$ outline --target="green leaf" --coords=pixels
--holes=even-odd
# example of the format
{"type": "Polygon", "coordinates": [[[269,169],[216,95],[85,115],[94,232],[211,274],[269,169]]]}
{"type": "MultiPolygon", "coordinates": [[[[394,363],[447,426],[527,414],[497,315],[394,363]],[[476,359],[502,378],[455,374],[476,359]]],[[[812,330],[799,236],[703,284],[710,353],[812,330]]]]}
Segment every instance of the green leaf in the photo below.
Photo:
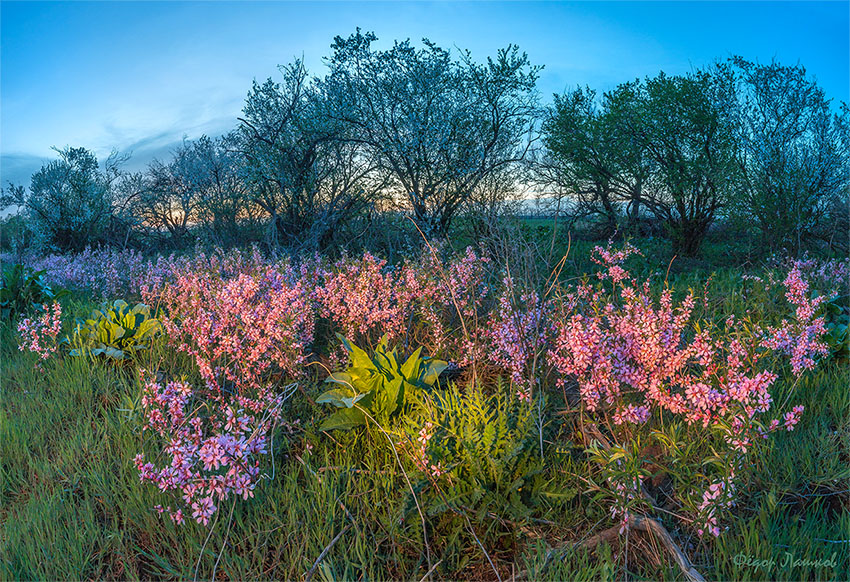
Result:
{"type": "Polygon", "coordinates": [[[328,403],[332,404],[338,408],[353,408],[355,404],[367,396],[369,393],[358,394],[354,394],[352,390],[343,388],[344,389],[336,388],[325,392],[314,401],[318,404],[324,404],[328,403]]]}
{"type": "Polygon", "coordinates": [[[404,388],[405,380],[401,377],[397,377],[390,380],[386,380],[383,382],[384,388],[384,392],[386,396],[386,414],[391,415],[398,409],[404,405],[404,400],[405,392],[404,388]]]}
{"type": "Polygon", "coordinates": [[[335,430],[348,430],[366,424],[366,417],[363,411],[358,408],[346,408],[337,411],[324,421],[320,426],[320,430],[326,431],[335,430]]]}
{"type": "Polygon", "coordinates": [[[421,363],[420,354],[422,350],[421,347],[414,351],[401,367],[401,373],[406,379],[414,381],[418,379],[419,375],[420,361],[421,363]]]}
{"type": "Polygon", "coordinates": [[[353,381],[352,374],[345,372],[336,372],[333,373],[325,379],[325,383],[337,383],[350,388],[353,388],[353,381]]]}
{"type": "Polygon", "coordinates": [[[448,367],[448,363],[442,360],[430,359],[422,365],[425,372],[421,381],[427,386],[433,386],[437,381],[441,373],[448,367]]]}
{"type": "Polygon", "coordinates": [[[121,359],[125,359],[125,354],[122,350],[109,346],[107,346],[103,352],[109,357],[120,360],[121,359]]]}

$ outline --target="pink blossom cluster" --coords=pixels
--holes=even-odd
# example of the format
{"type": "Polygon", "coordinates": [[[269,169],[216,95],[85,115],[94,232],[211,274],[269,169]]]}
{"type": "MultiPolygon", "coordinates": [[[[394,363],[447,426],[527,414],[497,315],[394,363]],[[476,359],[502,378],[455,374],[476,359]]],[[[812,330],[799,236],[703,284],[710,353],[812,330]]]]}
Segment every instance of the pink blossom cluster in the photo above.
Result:
{"type": "Polygon", "coordinates": [[[498,298],[499,309],[492,313],[488,323],[487,338],[490,342],[489,359],[510,373],[511,379],[518,388],[518,398],[529,402],[531,398],[532,379],[531,368],[536,357],[542,358],[548,345],[551,329],[544,304],[535,291],[517,292],[513,280],[507,276],[504,280],[504,291],[498,298]]]}
{"type": "Polygon", "coordinates": [[[418,262],[408,262],[396,268],[388,267],[385,261],[366,253],[358,259],[342,259],[321,272],[321,277],[314,285],[319,314],[330,320],[338,331],[358,343],[370,343],[387,333],[392,341],[407,338],[427,347],[433,355],[451,354],[459,359],[462,367],[485,355],[482,339],[483,321],[486,317],[486,300],[491,289],[486,283],[486,268],[490,260],[467,248],[465,253],[442,263],[434,253],[423,256],[418,262]]]}
{"type": "Polygon", "coordinates": [[[803,405],[793,406],[792,411],[786,412],[782,421],[775,419],[770,423],[769,428],[770,431],[777,430],[782,425],[786,431],[793,431],[795,427],[798,423],[804,410],[803,405]]]}
{"type": "Polygon", "coordinates": [[[734,505],[734,484],[730,478],[735,476],[733,471],[729,479],[723,479],[712,482],[703,494],[701,503],[698,505],[697,532],[699,536],[709,533],[715,537],[719,537],[720,533],[720,529],[718,523],[718,514],[729,507],[734,505]]]}
{"type": "Polygon", "coordinates": [[[21,335],[22,342],[19,346],[20,351],[30,351],[37,354],[41,360],[45,360],[56,351],[58,343],[58,336],[61,331],[61,324],[62,308],[60,303],[54,301],[51,306],[41,304],[40,309],[44,311],[40,316],[32,318],[26,318],[18,323],[17,330],[21,335]]]}
{"type": "Polygon", "coordinates": [[[141,402],[145,421],[143,428],[157,434],[164,444],[164,453],[169,460],[166,465],[158,467],[151,462],[146,462],[143,453],[133,459],[142,482],[151,482],[164,492],[177,491],[181,493],[182,508],[156,506],[159,513],[167,512],[176,523],[184,523],[184,508],[200,524],[207,525],[219,506],[232,495],[250,499],[261,476],[259,456],[267,454],[270,432],[280,417],[284,396],[265,389],[259,390],[249,398],[213,391],[197,392],[184,381],[161,382],[148,378],[142,371],[143,390],[141,402]],[[254,405],[251,410],[244,407],[246,398],[254,405]]]}
{"type": "Polygon", "coordinates": [[[641,251],[629,243],[625,243],[622,248],[617,249],[613,247],[611,240],[605,248],[596,245],[591,253],[591,260],[597,264],[604,266],[606,270],[597,272],[597,277],[601,280],[609,279],[616,285],[630,277],[627,271],[621,266],[630,255],[641,255],[641,251]]]}
{"type": "MultiPolygon", "coordinates": [[[[583,288],[577,289],[556,308],[553,324],[556,333],[548,354],[562,384],[576,382],[586,409],[612,422],[608,426],[627,428],[647,422],[655,410],[682,418],[688,424],[720,427],[727,448],[715,451],[726,458],[730,473],[724,476],[723,496],[717,486],[710,488],[700,509],[705,531],[717,534],[716,514],[729,505],[725,495],[732,495],[735,470],[742,468],[753,444],[784,423],[773,419],[766,431],[759,419],[769,412],[773,403],[769,389],[779,376],[766,368],[771,349],[789,353],[795,375],[814,365],[813,354],[821,354],[820,339],[824,332],[822,318],[816,318],[817,307],[824,299],[810,299],[809,286],[795,267],[785,280],[788,300],[797,307],[794,322],[784,322],[768,340],[760,342],[747,327],[730,316],[723,326],[693,321],[695,299],[692,293],[676,302],[670,288],[654,297],[648,281],[640,283],[624,271],[613,270],[628,255],[597,249],[601,263],[614,262],[600,278],[615,281],[614,295],[606,295],[583,288]]],[[[804,409],[798,406],[784,415],[785,430],[792,430],[804,409]]],[[[621,436],[631,438],[627,431],[621,436]]]]}
{"type": "Polygon", "coordinates": [[[614,502],[611,507],[611,518],[620,518],[619,525],[619,533],[622,535],[629,525],[629,511],[641,497],[641,489],[642,483],[640,477],[630,475],[617,473],[608,477],[607,480],[614,495],[614,502]]]}
{"type": "Polygon", "coordinates": [[[712,339],[707,329],[691,334],[690,321],[694,305],[694,295],[687,295],[678,305],[674,305],[671,290],[664,290],[657,302],[651,297],[648,282],[639,287],[627,285],[620,290],[619,301],[606,300],[586,313],[576,312],[568,319],[555,322],[556,337],[549,355],[563,382],[568,378],[576,380],[588,410],[613,410],[615,421],[639,421],[656,407],[681,416],[689,423],[699,422],[706,426],[720,418],[742,411],[749,416],[769,410],[771,399],[768,390],[777,377],[774,373],[756,368],[756,358],[735,337],[739,331],[732,319],[717,337],[712,339]]]}
{"type": "Polygon", "coordinates": [[[358,342],[366,338],[374,339],[385,334],[389,335],[390,340],[395,340],[402,336],[410,315],[411,303],[405,293],[407,289],[393,270],[386,268],[386,261],[376,258],[367,252],[358,260],[342,259],[323,275],[323,285],[316,288],[315,295],[322,316],[331,320],[343,335],[358,342]]]}
{"type": "Polygon", "coordinates": [[[789,355],[793,373],[798,376],[805,370],[814,369],[817,356],[826,356],[830,350],[822,338],[826,334],[825,317],[817,315],[820,306],[827,299],[827,295],[811,297],[809,283],[803,275],[799,264],[794,264],[783,283],[786,289],[786,298],[796,308],[794,320],[785,319],[779,326],[766,329],[766,336],[760,344],[764,347],[784,354],[789,355]]]}
{"type": "Polygon", "coordinates": [[[823,294],[832,298],[850,293],[850,258],[821,260],[805,256],[801,259],[797,260],[786,259],[777,266],[784,272],[798,270],[804,278],[823,294]]]}
{"type": "Polygon", "coordinates": [[[468,246],[463,254],[451,257],[448,261],[441,261],[435,250],[423,256],[419,262],[405,264],[403,271],[404,283],[415,305],[416,327],[416,342],[429,348],[430,353],[455,357],[459,366],[469,366],[475,361],[484,361],[486,354],[485,324],[491,288],[486,281],[491,259],[476,252],[468,246]]]}
{"type": "Polygon", "coordinates": [[[255,245],[248,250],[233,249],[226,251],[217,250],[210,254],[198,248],[192,255],[174,256],[159,256],[148,261],[141,275],[132,284],[147,305],[156,305],[165,286],[173,284],[183,275],[204,275],[210,278],[219,278],[223,280],[230,280],[241,274],[256,275],[268,267],[280,267],[284,270],[288,263],[284,261],[279,262],[264,258],[255,245]]]}
{"type": "Polygon", "coordinates": [[[209,386],[220,390],[232,386],[239,393],[245,388],[258,389],[266,385],[274,374],[282,374],[291,379],[300,377],[313,339],[315,320],[311,297],[312,290],[295,270],[287,265],[279,270],[271,266],[266,266],[249,273],[241,272],[228,279],[219,272],[202,271],[182,273],[174,282],[163,285],[158,294],[160,304],[165,310],[163,321],[169,340],[178,350],[193,356],[202,376],[209,386]]]}

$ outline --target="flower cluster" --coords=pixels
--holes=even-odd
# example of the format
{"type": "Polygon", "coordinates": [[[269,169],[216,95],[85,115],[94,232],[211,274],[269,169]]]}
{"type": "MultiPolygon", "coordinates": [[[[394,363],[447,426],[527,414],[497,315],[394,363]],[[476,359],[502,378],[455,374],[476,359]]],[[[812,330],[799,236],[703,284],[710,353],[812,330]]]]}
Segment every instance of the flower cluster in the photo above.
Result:
{"type": "Polygon", "coordinates": [[[487,270],[491,261],[486,257],[478,254],[468,246],[463,255],[455,256],[446,261],[441,261],[435,250],[422,257],[418,264],[406,264],[403,271],[405,287],[415,303],[415,314],[417,322],[417,342],[428,347],[433,354],[450,354],[458,359],[459,366],[466,366],[486,358],[486,339],[484,335],[488,304],[491,288],[487,283],[487,270]]]}
{"type": "Polygon", "coordinates": [[[606,248],[595,246],[591,254],[591,260],[597,264],[604,266],[606,270],[597,272],[597,277],[601,280],[609,279],[616,285],[630,277],[627,271],[621,266],[630,255],[641,255],[639,250],[628,242],[620,249],[612,249],[612,244],[610,240],[606,248]]]}
{"type": "Polygon", "coordinates": [[[158,298],[168,315],[162,320],[170,340],[177,349],[193,356],[205,381],[218,390],[231,385],[239,391],[246,387],[258,390],[275,374],[284,374],[290,379],[302,375],[308,347],[313,342],[314,314],[310,298],[311,290],[292,268],[287,266],[279,270],[268,266],[251,273],[242,273],[229,280],[203,271],[182,274],[172,283],[163,285],[158,298]]]}
{"type": "Polygon", "coordinates": [[[830,298],[848,294],[850,290],[850,258],[839,259],[821,260],[805,256],[801,259],[794,260],[790,259],[774,263],[775,267],[782,272],[797,271],[817,289],[830,298]]]}
{"type": "Polygon", "coordinates": [[[157,507],[159,512],[167,512],[176,523],[184,523],[184,508],[200,524],[207,525],[219,506],[232,495],[246,499],[253,497],[255,487],[262,475],[259,456],[268,453],[270,433],[281,414],[281,408],[286,396],[264,389],[258,391],[249,400],[256,405],[251,409],[244,408],[244,399],[225,393],[199,393],[184,381],[159,382],[142,372],[143,393],[141,402],[145,420],[144,429],[156,433],[166,445],[163,450],[170,462],[158,468],[141,453],[133,459],[142,481],[154,483],[162,492],[180,491],[183,508],[157,507]]]}
{"type": "Polygon", "coordinates": [[[491,341],[490,357],[492,361],[509,372],[512,380],[518,387],[518,395],[522,400],[530,401],[532,387],[529,378],[534,377],[529,371],[536,358],[543,356],[549,340],[550,326],[544,305],[535,291],[517,293],[512,279],[508,277],[504,281],[504,293],[500,295],[498,302],[500,308],[492,314],[488,324],[487,338],[491,341]],[[518,300],[513,299],[518,294],[518,300]]]}
{"type": "MultiPolygon", "coordinates": [[[[429,421],[422,427],[410,452],[410,455],[417,469],[424,473],[428,474],[434,479],[442,476],[445,472],[439,462],[435,463],[431,462],[427,452],[429,442],[433,435],[434,424],[429,421]]],[[[404,449],[404,443],[400,444],[404,449]]]]}
{"type": "Polygon", "coordinates": [[[829,348],[822,338],[827,333],[824,316],[817,316],[819,307],[827,299],[827,295],[811,297],[809,283],[803,275],[800,264],[794,264],[783,283],[786,289],[786,299],[795,306],[795,318],[791,320],[786,319],[778,327],[768,328],[766,336],[761,342],[761,346],[789,355],[793,372],[797,377],[805,370],[809,370],[815,368],[815,357],[829,354],[829,348]]]}
{"type": "Polygon", "coordinates": [[[324,284],[316,289],[315,294],[322,316],[331,319],[346,337],[360,341],[364,338],[373,338],[388,334],[391,340],[397,340],[403,333],[409,316],[410,302],[400,300],[399,293],[405,289],[392,269],[386,269],[386,262],[365,252],[361,259],[353,261],[344,259],[336,263],[333,268],[324,274],[324,284]]]}
{"type": "Polygon", "coordinates": [[[340,333],[355,341],[368,344],[387,333],[391,340],[414,337],[417,344],[426,346],[431,354],[438,355],[449,353],[457,356],[462,367],[485,357],[483,323],[487,318],[485,304],[491,288],[485,283],[488,260],[467,247],[465,253],[442,262],[434,252],[424,256],[417,262],[409,262],[391,269],[386,262],[366,253],[358,260],[342,259],[323,272],[314,286],[319,315],[329,319],[340,333]]]}
{"type": "MultiPolygon", "coordinates": [[[[695,297],[691,293],[676,303],[669,288],[654,297],[648,281],[641,283],[617,268],[630,253],[595,249],[606,269],[600,278],[615,282],[614,295],[604,295],[583,289],[573,292],[572,309],[561,309],[553,324],[556,334],[548,355],[562,385],[576,382],[586,409],[611,421],[609,426],[619,427],[623,438],[630,438],[630,430],[647,422],[655,410],[684,419],[687,424],[716,428],[726,446],[714,452],[724,458],[729,471],[722,475],[722,486],[714,484],[698,508],[704,527],[699,531],[717,533],[716,516],[730,504],[736,474],[742,471],[753,445],[782,423],[773,419],[767,431],[759,418],[765,416],[773,405],[770,389],[779,376],[765,367],[772,349],[789,354],[795,375],[814,366],[814,355],[826,353],[820,338],[825,331],[822,319],[815,316],[822,299],[810,299],[809,288],[798,268],[792,268],[785,281],[788,300],[797,307],[794,323],[786,321],[761,343],[744,324],[731,317],[722,326],[693,320],[695,297]]],[[[786,430],[792,430],[804,410],[799,405],[783,417],[786,430]]]]}
{"type": "Polygon", "coordinates": [[[130,249],[120,250],[108,247],[94,249],[88,248],[79,253],[68,255],[51,255],[26,262],[36,271],[44,270],[46,281],[61,287],[82,289],[88,291],[101,300],[116,296],[137,296],[139,283],[143,280],[149,264],[139,252],[130,249]]]}
{"type": "Polygon", "coordinates": [[[726,480],[719,480],[712,482],[703,494],[701,502],[698,507],[697,532],[699,536],[709,533],[715,537],[720,536],[720,530],[717,519],[719,513],[728,508],[734,505],[734,485],[730,479],[726,480]]]}
{"type": "Polygon", "coordinates": [[[57,339],[61,329],[62,308],[60,303],[55,302],[51,305],[41,305],[43,312],[38,318],[26,318],[18,323],[17,330],[21,335],[22,343],[18,346],[21,351],[27,350],[36,353],[42,361],[46,359],[57,350],[57,339]]]}

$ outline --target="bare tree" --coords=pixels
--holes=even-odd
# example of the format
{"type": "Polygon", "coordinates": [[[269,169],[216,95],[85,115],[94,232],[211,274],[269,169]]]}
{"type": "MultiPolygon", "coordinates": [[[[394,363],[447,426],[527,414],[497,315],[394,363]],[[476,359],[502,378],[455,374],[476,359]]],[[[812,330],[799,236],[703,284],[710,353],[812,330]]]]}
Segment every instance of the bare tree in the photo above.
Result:
{"type": "Polygon", "coordinates": [[[321,83],[329,105],[328,116],[345,126],[348,139],[367,148],[389,180],[396,198],[405,204],[422,228],[433,233],[444,233],[467,200],[489,176],[505,171],[524,158],[530,143],[537,105],[535,85],[539,68],[530,65],[527,56],[511,45],[485,64],[475,64],[467,51],[454,61],[448,51],[425,39],[421,49],[414,48],[409,41],[397,42],[387,51],[374,50],[370,45],[378,38],[359,30],[347,39],[337,37],[333,45],[333,55],[328,61],[330,73],[321,83]]]}
{"type": "Polygon", "coordinates": [[[268,214],[274,238],[280,243],[324,247],[343,224],[369,206],[380,191],[380,181],[375,181],[372,171],[375,167],[371,156],[346,137],[345,127],[326,115],[326,97],[316,83],[310,81],[302,62],[297,60],[291,64],[280,68],[284,78],[282,84],[269,80],[262,84],[255,83],[248,97],[235,138],[236,149],[244,158],[243,174],[251,189],[251,199],[268,214]]]}
{"type": "Polygon", "coordinates": [[[196,221],[198,194],[193,182],[193,178],[186,163],[186,153],[192,146],[185,142],[175,152],[172,160],[165,162],[154,160],[148,167],[144,177],[144,181],[135,205],[135,212],[139,223],[144,229],[149,237],[168,243],[178,248],[186,244],[190,238],[190,225],[196,221]]]}

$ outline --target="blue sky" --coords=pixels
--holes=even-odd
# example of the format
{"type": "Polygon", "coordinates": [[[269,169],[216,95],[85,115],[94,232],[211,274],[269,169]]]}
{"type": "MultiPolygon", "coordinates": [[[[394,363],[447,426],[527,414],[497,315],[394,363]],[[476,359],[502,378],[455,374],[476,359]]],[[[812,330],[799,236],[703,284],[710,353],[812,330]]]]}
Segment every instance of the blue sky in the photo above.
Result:
{"type": "Polygon", "coordinates": [[[322,61],[335,35],[347,36],[358,27],[376,32],[382,47],[397,39],[428,37],[442,46],[469,49],[479,61],[511,42],[519,45],[534,63],[545,65],[538,87],[545,98],[581,83],[605,91],[620,82],[664,71],[670,74],[685,72],[733,54],[765,62],[775,57],[784,64],[802,63],[833,99],[850,102],[850,2],[310,2],[4,2],[0,3],[0,180],[29,184],[29,176],[52,154],[50,147],[85,146],[103,157],[113,148],[134,152],[130,168],[140,168],[155,156],[162,158],[185,136],[215,135],[234,127],[252,80],[277,76],[276,66],[303,55],[312,73],[323,74],[322,61]]]}

